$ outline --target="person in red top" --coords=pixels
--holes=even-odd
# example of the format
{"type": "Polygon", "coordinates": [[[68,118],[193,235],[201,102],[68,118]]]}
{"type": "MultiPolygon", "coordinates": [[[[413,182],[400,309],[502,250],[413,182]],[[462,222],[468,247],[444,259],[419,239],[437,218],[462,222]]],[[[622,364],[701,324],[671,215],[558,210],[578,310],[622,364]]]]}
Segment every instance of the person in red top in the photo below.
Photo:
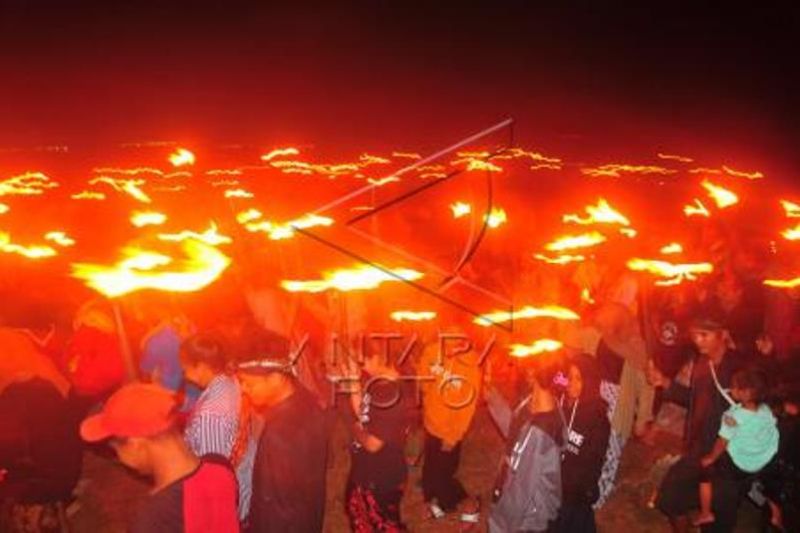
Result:
{"type": "Polygon", "coordinates": [[[177,532],[237,533],[240,529],[237,512],[237,485],[233,471],[224,457],[211,455],[199,458],[189,449],[176,425],[178,405],[173,393],[156,385],[136,383],[124,386],[112,394],[99,413],[84,419],[79,432],[85,441],[94,442],[108,439],[123,464],[153,479],[153,489],[140,508],[129,529],[130,533],[177,532]]]}

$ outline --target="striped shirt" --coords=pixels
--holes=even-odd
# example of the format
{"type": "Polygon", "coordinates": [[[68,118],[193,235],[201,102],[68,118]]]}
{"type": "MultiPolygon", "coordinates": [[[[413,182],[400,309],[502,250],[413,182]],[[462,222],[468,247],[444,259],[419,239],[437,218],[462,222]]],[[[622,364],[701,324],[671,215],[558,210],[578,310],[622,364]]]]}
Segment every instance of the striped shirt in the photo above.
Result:
{"type": "MultiPolygon", "coordinates": [[[[185,440],[196,455],[217,454],[230,459],[237,435],[240,415],[241,390],[237,380],[234,377],[222,374],[214,378],[198,399],[189,417],[185,432],[185,440]]],[[[239,487],[239,518],[244,521],[249,511],[252,488],[252,474],[257,444],[256,435],[251,432],[246,451],[240,463],[235,469],[239,487]]]]}

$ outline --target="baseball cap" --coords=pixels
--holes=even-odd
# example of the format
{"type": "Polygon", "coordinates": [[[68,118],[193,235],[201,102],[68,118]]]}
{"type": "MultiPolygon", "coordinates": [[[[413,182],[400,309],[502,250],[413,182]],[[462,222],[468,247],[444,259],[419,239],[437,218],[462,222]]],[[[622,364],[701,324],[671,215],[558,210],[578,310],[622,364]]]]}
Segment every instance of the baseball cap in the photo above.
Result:
{"type": "Polygon", "coordinates": [[[176,397],[172,392],[157,385],[138,383],[125,385],[110,396],[99,413],[88,417],[82,423],[80,429],[81,438],[89,442],[95,442],[111,437],[148,437],[156,435],[170,428],[174,422],[178,406],[176,397]]]}

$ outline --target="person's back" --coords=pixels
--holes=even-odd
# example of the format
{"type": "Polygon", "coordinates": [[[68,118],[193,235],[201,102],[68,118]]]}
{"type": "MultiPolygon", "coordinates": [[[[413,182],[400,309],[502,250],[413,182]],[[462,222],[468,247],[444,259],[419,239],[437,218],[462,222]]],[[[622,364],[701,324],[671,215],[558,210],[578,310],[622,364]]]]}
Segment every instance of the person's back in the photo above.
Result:
{"type": "Polygon", "coordinates": [[[778,451],[779,437],[776,420],[767,404],[762,404],[754,411],[736,405],[727,411],[725,416],[734,420],[735,424],[731,424],[724,422],[720,428],[720,436],[728,440],[727,451],[733,461],[741,470],[752,473],[760,471],[775,455],[778,451]]]}
{"type": "Polygon", "coordinates": [[[253,491],[250,516],[250,524],[253,531],[268,532],[292,531],[297,533],[321,531],[324,514],[325,488],[325,477],[327,461],[327,437],[325,416],[312,395],[298,384],[292,396],[266,413],[264,426],[258,447],[253,474],[253,491]]]}
{"type": "Polygon", "coordinates": [[[214,455],[208,455],[203,457],[195,471],[188,475],[148,496],[139,509],[130,527],[130,533],[175,532],[221,532],[238,531],[238,519],[233,508],[227,505],[220,505],[220,502],[231,501],[231,495],[236,493],[236,480],[226,458],[214,455]]]}

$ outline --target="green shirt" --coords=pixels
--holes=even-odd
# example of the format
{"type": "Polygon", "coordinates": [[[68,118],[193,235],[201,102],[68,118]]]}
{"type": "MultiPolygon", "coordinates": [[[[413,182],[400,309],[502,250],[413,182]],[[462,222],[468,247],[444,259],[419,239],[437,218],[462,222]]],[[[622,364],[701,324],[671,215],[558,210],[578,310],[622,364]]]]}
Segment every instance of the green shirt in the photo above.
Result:
{"type": "Polygon", "coordinates": [[[771,411],[765,404],[760,405],[756,411],[748,410],[737,404],[728,409],[725,413],[718,435],[728,441],[727,451],[736,466],[746,472],[753,473],[762,469],[777,453],[779,441],[779,434],[776,420],[771,411]],[[728,425],[725,420],[728,416],[735,421],[735,425],[728,425]]]}

